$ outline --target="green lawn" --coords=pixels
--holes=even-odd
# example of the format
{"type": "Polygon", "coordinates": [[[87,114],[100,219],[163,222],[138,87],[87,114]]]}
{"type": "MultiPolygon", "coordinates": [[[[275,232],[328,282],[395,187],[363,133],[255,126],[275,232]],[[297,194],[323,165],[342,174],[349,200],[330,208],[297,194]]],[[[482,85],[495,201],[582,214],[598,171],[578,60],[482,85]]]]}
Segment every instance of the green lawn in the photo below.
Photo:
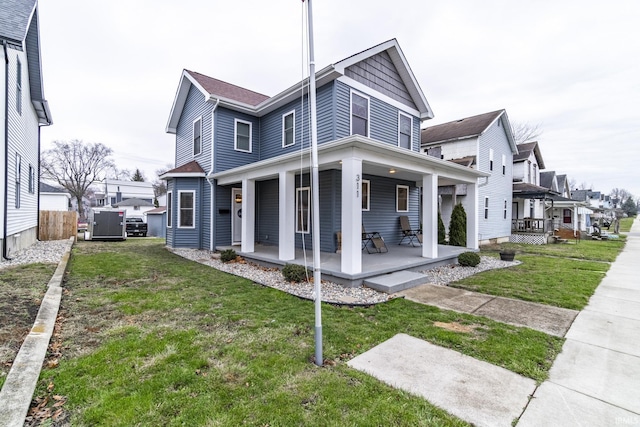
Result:
{"type": "Polygon", "coordinates": [[[164,249],[162,241],[147,239],[130,239],[122,243],[79,242],[73,250],[62,305],[62,358],[57,368],[43,370],[35,396],[55,402],[64,402],[62,417],[75,426],[102,425],[117,426],[146,425],[233,426],[242,424],[280,426],[305,425],[467,425],[423,400],[387,386],[346,366],[347,361],[398,333],[405,333],[489,362],[542,382],[564,341],[533,330],[506,325],[483,318],[438,309],[401,299],[368,308],[354,308],[323,305],[323,321],[325,366],[321,368],[312,363],[314,311],[312,303],[175,256],[164,249]],[[469,326],[471,332],[457,332],[440,326],[455,323],[469,326]]]}
{"type": "Polygon", "coordinates": [[[626,217],[628,218],[624,218],[620,219],[620,231],[623,232],[629,232],[636,218],[637,217],[626,217]]]}
{"type": "MultiPolygon", "coordinates": [[[[500,246],[517,249],[516,259],[523,263],[506,269],[486,271],[451,284],[451,286],[488,294],[507,297],[572,309],[579,310],[585,307],[590,297],[608,270],[610,266],[624,246],[625,239],[623,235],[620,239],[605,241],[585,240],[563,244],[531,245],[506,243],[500,246]]],[[[497,255],[496,246],[484,249],[483,255],[497,255]]]]}

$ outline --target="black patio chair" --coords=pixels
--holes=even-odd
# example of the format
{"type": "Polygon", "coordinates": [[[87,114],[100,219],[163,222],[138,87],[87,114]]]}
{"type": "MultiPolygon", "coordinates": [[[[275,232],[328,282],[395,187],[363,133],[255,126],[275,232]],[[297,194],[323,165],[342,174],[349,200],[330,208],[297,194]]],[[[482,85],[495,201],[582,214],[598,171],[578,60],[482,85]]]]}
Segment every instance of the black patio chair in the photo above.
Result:
{"type": "Polygon", "coordinates": [[[415,246],[412,241],[416,240],[420,245],[422,242],[422,231],[419,229],[413,229],[410,224],[408,216],[400,216],[400,221],[402,236],[402,238],[399,244],[402,244],[405,239],[409,239],[409,245],[415,246]]]}

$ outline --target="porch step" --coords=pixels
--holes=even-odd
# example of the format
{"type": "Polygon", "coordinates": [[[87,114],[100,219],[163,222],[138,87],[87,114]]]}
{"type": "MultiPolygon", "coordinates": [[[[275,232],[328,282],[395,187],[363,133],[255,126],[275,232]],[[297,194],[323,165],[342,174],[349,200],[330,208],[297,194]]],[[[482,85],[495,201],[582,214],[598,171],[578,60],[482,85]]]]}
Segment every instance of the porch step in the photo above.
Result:
{"type": "Polygon", "coordinates": [[[363,284],[366,286],[379,291],[391,294],[407,289],[424,284],[428,282],[427,276],[420,273],[409,271],[397,271],[397,272],[369,278],[364,280],[363,284]]]}

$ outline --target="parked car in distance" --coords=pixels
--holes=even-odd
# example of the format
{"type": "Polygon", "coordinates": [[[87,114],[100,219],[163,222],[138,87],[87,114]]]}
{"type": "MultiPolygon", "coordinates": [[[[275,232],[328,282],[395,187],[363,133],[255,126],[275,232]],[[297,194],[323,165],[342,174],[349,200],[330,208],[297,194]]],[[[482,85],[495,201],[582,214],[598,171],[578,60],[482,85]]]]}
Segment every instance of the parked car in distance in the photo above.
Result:
{"type": "Polygon", "coordinates": [[[144,222],[142,218],[134,217],[126,217],[126,233],[127,237],[130,236],[139,236],[146,237],[147,233],[148,226],[144,222]]]}
{"type": "Polygon", "coordinates": [[[77,228],[78,232],[83,232],[87,231],[88,227],[88,224],[86,220],[78,220],[77,224],[77,228]]]}

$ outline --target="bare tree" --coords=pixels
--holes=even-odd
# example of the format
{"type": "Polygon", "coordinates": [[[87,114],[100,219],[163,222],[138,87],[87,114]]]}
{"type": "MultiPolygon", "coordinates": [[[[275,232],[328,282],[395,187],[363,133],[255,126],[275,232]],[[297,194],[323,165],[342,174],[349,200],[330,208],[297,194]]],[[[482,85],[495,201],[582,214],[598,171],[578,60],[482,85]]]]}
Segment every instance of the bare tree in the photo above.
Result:
{"type": "Polygon", "coordinates": [[[154,194],[156,198],[161,196],[167,193],[166,181],[160,180],[159,177],[166,172],[174,168],[172,164],[166,164],[165,167],[157,169],[156,172],[157,177],[152,183],[154,194]]]}
{"type": "Polygon", "coordinates": [[[633,195],[630,192],[623,188],[613,188],[610,193],[610,197],[619,200],[621,204],[625,202],[625,201],[633,195]]]}
{"type": "Polygon", "coordinates": [[[84,217],[84,210],[82,202],[82,198],[89,187],[95,182],[104,179],[108,170],[115,166],[110,158],[113,150],[100,143],[84,143],[81,139],[68,141],[54,141],[54,148],[43,151],[41,159],[41,172],[43,177],[55,181],[69,192],[77,201],[79,217],[84,217]]]}
{"type": "Polygon", "coordinates": [[[542,135],[543,131],[540,129],[540,125],[538,124],[533,125],[529,123],[525,122],[511,122],[512,133],[516,144],[534,141],[538,139],[542,135]]]}
{"type": "Polygon", "coordinates": [[[108,178],[116,180],[130,180],[132,173],[130,170],[126,169],[119,169],[113,164],[110,169],[108,174],[107,175],[108,178]]]}

